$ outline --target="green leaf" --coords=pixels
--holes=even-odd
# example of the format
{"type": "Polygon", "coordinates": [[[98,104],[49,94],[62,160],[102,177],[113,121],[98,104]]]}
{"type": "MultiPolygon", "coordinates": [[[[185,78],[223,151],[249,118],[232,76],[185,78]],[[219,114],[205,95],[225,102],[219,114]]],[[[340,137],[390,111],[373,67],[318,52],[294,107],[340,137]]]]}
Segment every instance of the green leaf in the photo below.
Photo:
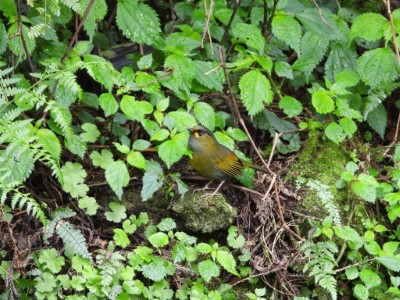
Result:
{"type": "Polygon", "coordinates": [[[368,300],[369,296],[369,294],[368,290],[365,286],[361,284],[357,284],[354,288],[354,295],[358,298],[356,299],[363,300],[368,300]]]}
{"type": "Polygon", "coordinates": [[[369,269],[365,269],[360,271],[360,277],[361,279],[368,289],[371,288],[378,286],[381,284],[381,279],[378,274],[377,274],[373,271],[369,269]]]}
{"type": "Polygon", "coordinates": [[[156,106],[156,110],[162,112],[163,112],[169,107],[170,101],[169,97],[162,99],[157,102],[156,106]]]}
{"type": "Polygon", "coordinates": [[[212,246],[206,243],[200,242],[202,243],[197,244],[196,246],[196,250],[201,253],[203,254],[207,254],[212,252],[213,250],[212,246]]]}
{"type": "Polygon", "coordinates": [[[115,69],[111,63],[102,57],[90,54],[86,54],[84,57],[84,62],[85,62],[84,66],[89,74],[93,79],[101,84],[102,84],[110,93],[114,85],[121,85],[122,79],[120,73],[115,69]]]}
{"type": "Polygon", "coordinates": [[[164,260],[158,257],[154,257],[154,260],[149,263],[150,264],[144,265],[142,266],[141,270],[143,274],[145,277],[157,282],[158,281],[160,281],[165,278],[167,274],[167,270],[165,265],[166,263],[164,260]]]}
{"type": "Polygon", "coordinates": [[[197,119],[200,123],[211,131],[214,131],[215,123],[215,114],[214,110],[212,106],[204,102],[196,102],[194,105],[194,114],[197,119]]]}
{"type": "Polygon", "coordinates": [[[354,21],[351,28],[350,36],[354,38],[355,37],[359,37],[369,41],[375,41],[383,38],[383,33],[385,24],[389,21],[385,17],[380,14],[374,13],[364,13],[366,14],[359,15],[354,21]]]}
{"type": "Polygon", "coordinates": [[[312,103],[317,112],[321,114],[325,114],[329,113],[333,111],[335,107],[333,99],[331,98],[326,90],[318,90],[312,94],[312,103]]]}
{"type": "Polygon", "coordinates": [[[151,144],[149,141],[141,139],[138,139],[134,141],[132,146],[132,150],[141,151],[143,151],[149,148],[151,144]]]}
{"type": "Polygon", "coordinates": [[[126,209],[124,205],[119,202],[110,202],[109,204],[109,208],[112,210],[105,213],[106,219],[111,222],[119,223],[120,222],[127,217],[126,213],[126,209]]]}
{"type": "Polygon", "coordinates": [[[165,232],[170,231],[176,228],[176,224],[174,220],[170,218],[165,218],[161,220],[161,221],[157,226],[157,227],[160,231],[164,231],[165,232]]]}
{"type": "Polygon", "coordinates": [[[376,108],[369,113],[367,117],[367,121],[371,128],[375,130],[380,136],[383,140],[387,124],[388,118],[386,109],[385,108],[382,104],[379,104],[376,108]]]}
{"type": "Polygon", "coordinates": [[[85,214],[92,216],[96,214],[99,207],[99,206],[97,203],[95,198],[86,196],[84,197],[79,199],[78,204],[78,206],[79,208],[84,210],[85,214]]]}
{"type": "Polygon", "coordinates": [[[165,116],[164,123],[171,132],[174,128],[178,131],[184,131],[188,129],[186,128],[191,128],[198,124],[194,117],[190,114],[184,111],[173,111],[171,112],[170,112],[165,116]]]}
{"type": "Polygon", "coordinates": [[[116,245],[121,246],[119,247],[125,248],[130,244],[130,240],[129,240],[128,236],[124,230],[117,228],[118,229],[113,229],[114,233],[113,239],[114,239],[116,245]]]}
{"type": "Polygon", "coordinates": [[[36,283],[35,286],[36,291],[41,293],[52,292],[56,287],[56,280],[54,276],[50,273],[46,272],[43,272],[40,276],[35,278],[36,283]]]}
{"type": "Polygon", "coordinates": [[[151,66],[153,62],[153,57],[151,52],[150,54],[142,56],[137,63],[139,69],[142,70],[149,69],[151,66]]]}
{"type": "MultiPolygon", "coordinates": [[[[90,39],[91,40],[92,40],[96,32],[97,28],[97,23],[102,20],[103,20],[106,15],[107,11],[107,4],[105,0],[100,0],[92,3],[93,4],[90,10],[85,19],[84,26],[84,28],[86,32],[90,39]]],[[[79,13],[81,17],[83,16],[90,2],[90,0],[82,0],[78,2],[80,3],[80,9],[79,13]]]]}
{"type": "Polygon", "coordinates": [[[5,17],[12,17],[17,15],[17,8],[16,3],[12,0],[4,0],[0,1],[0,11],[2,11],[5,17]]]}
{"type": "Polygon", "coordinates": [[[233,37],[237,38],[240,42],[244,43],[249,47],[259,51],[259,52],[263,52],[265,44],[265,39],[262,35],[260,30],[257,26],[249,24],[241,23],[237,23],[232,29],[232,33],[233,37]]]}
{"type": "Polygon", "coordinates": [[[216,258],[218,262],[224,269],[233,274],[237,276],[239,276],[238,272],[236,270],[236,262],[232,254],[226,251],[222,250],[218,250],[216,253],[216,258]]]}
{"type": "Polygon", "coordinates": [[[100,107],[102,108],[104,112],[106,117],[114,114],[117,112],[118,108],[119,107],[117,102],[115,99],[114,95],[110,93],[102,93],[99,97],[99,99],[98,99],[100,107]]]}
{"type": "Polygon", "coordinates": [[[202,85],[210,90],[222,92],[223,88],[223,84],[225,79],[222,68],[216,68],[219,66],[215,63],[195,60],[193,61],[194,65],[194,69],[195,75],[194,79],[202,85]]]}
{"type": "Polygon", "coordinates": [[[343,71],[350,70],[356,70],[356,60],[357,54],[354,49],[352,49],[349,47],[343,47],[340,43],[331,45],[329,54],[324,67],[325,73],[326,78],[333,82],[337,74],[343,71]]]}
{"type": "Polygon", "coordinates": [[[118,151],[124,154],[128,154],[130,152],[130,148],[127,145],[118,143],[117,142],[113,142],[114,145],[118,151]]]}
{"type": "Polygon", "coordinates": [[[219,268],[214,262],[209,259],[208,259],[204,261],[203,261],[198,264],[198,271],[200,276],[207,282],[209,282],[210,281],[212,277],[219,277],[220,273],[220,269],[219,268]]]}
{"type": "Polygon", "coordinates": [[[106,170],[105,171],[105,176],[108,183],[119,199],[121,199],[123,191],[123,187],[125,187],[128,185],[130,178],[127,168],[124,162],[119,160],[114,162],[107,166],[106,170]]]}
{"type": "Polygon", "coordinates": [[[160,165],[156,162],[152,161],[148,161],[146,165],[146,171],[143,177],[142,182],[143,180],[143,185],[141,193],[142,200],[145,201],[149,199],[153,195],[155,191],[162,187],[163,183],[164,174],[162,169],[160,165]]]}
{"type": "Polygon", "coordinates": [[[272,32],[278,39],[282,41],[293,49],[298,53],[300,53],[300,42],[302,34],[302,30],[300,25],[296,19],[291,16],[283,14],[277,14],[273,17],[272,26],[272,32]]]}
{"type": "Polygon", "coordinates": [[[164,85],[177,93],[181,91],[185,92],[186,94],[190,94],[190,91],[192,80],[195,74],[194,65],[192,60],[187,57],[183,55],[176,54],[172,54],[165,59],[164,67],[173,71],[172,75],[160,80],[160,82],[164,85]]]}
{"type": "Polygon", "coordinates": [[[148,5],[137,1],[125,0],[119,0],[117,6],[117,14],[116,21],[119,28],[125,36],[135,42],[142,44],[153,45],[156,41],[161,31],[158,17],[156,12],[148,5]]]}
{"type": "Polygon", "coordinates": [[[374,259],[384,266],[388,269],[395,272],[399,272],[400,270],[400,259],[396,257],[388,257],[384,256],[382,257],[375,257],[374,259]]]}
{"type": "Polygon", "coordinates": [[[84,131],[85,132],[80,134],[80,135],[85,142],[89,142],[94,143],[100,135],[100,133],[95,124],[88,123],[84,123],[81,127],[84,131]]]}
{"type": "Polygon", "coordinates": [[[302,104],[297,100],[294,98],[290,96],[284,96],[279,102],[279,108],[284,110],[285,114],[289,116],[289,117],[293,117],[298,115],[302,112],[303,108],[302,104]]]}
{"type": "Polygon", "coordinates": [[[109,165],[114,162],[113,155],[110,150],[104,149],[102,149],[100,153],[96,151],[93,151],[90,155],[91,161],[92,159],[92,164],[97,167],[98,166],[99,166],[104,169],[106,169],[108,165],[109,165]]]}
{"type": "Polygon", "coordinates": [[[89,189],[87,185],[84,182],[85,177],[86,179],[87,173],[79,163],[75,163],[67,162],[61,169],[63,176],[64,183],[63,188],[66,192],[70,193],[71,196],[75,198],[87,196],[86,195],[89,189]]]}
{"type": "Polygon", "coordinates": [[[47,270],[46,269],[55,274],[56,273],[60,272],[65,263],[64,257],[59,255],[56,250],[57,249],[51,248],[49,249],[41,250],[40,253],[40,257],[39,255],[38,261],[42,266],[43,270],[47,270]]]}
{"type": "Polygon", "coordinates": [[[168,235],[162,232],[157,232],[149,237],[149,241],[153,247],[159,248],[162,247],[166,246],[169,242],[169,240],[168,235]]]}
{"type": "Polygon", "coordinates": [[[171,139],[164,142],[159,146],[158,153],[160,157],[166,164],[169,169],[175,162],[176,162],[185,154],[187,147],[188,142],[188,138],[187,134],[182,133],[178,133],[180,134],[177,134],[171,139]]]}
{"type": "Polygon", "coordinates": [[[132,151],[128,153],[127,157],[127,161],[130,165],[140,169],[145,169],[146,163],[146,161],[142,153],[136,151],[132,151]]]}
{"type": "Polygon", "coordinates": [[[376,199],[376,189],[378,185],[375,179],[371,176],[363,174],[360,174],[358,178],[359,180],[358,182],[354,182],[352,186],[352,188],[355,194],[364,200],[371,203],[374,203],[376,199]]]}
{"type": "Polygon", "coordinates": [[[349,70],[345,70],[347,71],[343,71],[337,74],[335,78],[335,84],[340,86],[343,87],[351,87],[355,86],[359,83],[359,79],[358,75],[355,71],[349,70]]]}
{"type": "Polygon", "coordinates": [[[348,226],[335,226],[334,229],[336,235],[346,241],[352,241],[356,242],[361,240],[361,238],[357,231],[352,228],[348,226]]]}
{"type": "Polygon", "coordinates": [[[293,79],[293,71],[291,67],[287,62],[277,61],[274,65],[275,70],[276,74],[280,77],[288,78],[289,79],[293,79]]]}
{"type": "Polygon", "coordinates": [[[163,128],[162,128],[152,135],[150,139],[152,141],[163,141],[169,137],[170,133],[167,129],[163,128]]]}
{"type": "Polygon", "coordinates": [[[355,122],[351,119],[347,118],[342,118],[339,122],[340,128],[341,126],[343,130],[347,136],[352,136],[357,130],[357,126],[355,122]]]}
{"type": "Polygon", "coordinates": [[[260,112],[264,107],[264,102],[269,105],[272,101],[273,95],[270,84],[266,76],[262,74],[260,70],[256,69],[257,70],[252,70],[243,75],[240,80],[239,85],[241,91],[241,95],[243,103],[247,111],[251,117],[260,112]]]}
{"type": "Polygon", "coordinates": [[[329,139],[337,144],[338,144],[343,141],[346,137],[346,136],[342,127],[335,122],[331,122],[325,129],[325,134],[329,139]]]}
{"type": "Polygon", "coordinates": [[[226,133],[236,141],[242,142],[245,141],[249,141],[249,139],[245,132],[238,128],[234,127],[229,127],[226,131],[226,133]]]}
{"type": "Polygon", "coordinates": [[[385,83],[392,82],[398,78],[399,74],[397,67],[396,56],[390,48],[377,48],[372,50],[366,51],[362,56],[357,59],[357,71],[362,81],[368,85],[372,88],[376,88],[385,83]]]}
{"type": "Polygon", "coordinates": [[[138,72],[136,73],[135,84],[136,84],[135,88],[138,88],[149,94],[160,94],[160,86],[155,76],[147,73],[145,72],[138,72]]]}
{"type": "Polygon", "coordinates": [[[153,107],[149,102],[145,101],[136,101],[134,97],[128,95],[124,95],[121,101],[120,107],[124,114],[128,117],[133,120],[142,121],[144,120],[144,116],[153,112],[153,107]]]}
{"type": "Polygon", "coordinates": [[[43,128],[39,128],[36,133],[37,137],[37,142],[42,148],[44,150],[50,154],[58,163],[60,159],[61,150],[61,146],[60,142],[55,134],[51,130],[43,128]]]}
{"type": "Polygon", "coordinates": [[[357,278],[358,278],[359,274],[358,270],[355,266],[351,267],[345,270],[345,273],[348,280],[353,280],[357,278]]]}

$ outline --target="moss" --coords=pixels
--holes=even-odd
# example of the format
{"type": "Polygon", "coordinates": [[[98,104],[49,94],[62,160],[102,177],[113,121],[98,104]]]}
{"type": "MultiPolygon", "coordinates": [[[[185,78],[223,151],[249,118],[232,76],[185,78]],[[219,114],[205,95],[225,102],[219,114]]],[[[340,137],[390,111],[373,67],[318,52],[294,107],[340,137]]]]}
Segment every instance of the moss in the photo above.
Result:
{"type": "Polygon", "coordinates": [[[210,196],[208,192],[203,192],[193,193],[189,190],[183,198],[173,203],[172,208],[182,222],[184,227],[189,230],[197,232],[208,233],[218,230],[228,228],[232,223],[237,214],[236,208],[232,207],[227,201],[223,195],[217,194],[214,196],[210,196]]]}
{"type": "MultiPolygon", "coordinates": [[[[335,185],[341,174],[344,170],[349,159],[343,147],[327,140],[322,140],[317,133],[311,133],[306,143],[303,150],[295,162],[290,165],[290,170],[286,179],[296,184],[297,178],[313,179],[329,187],[328,191],[333,195],[337,208],[343,208],[347,196],[345,190],[338,190],[335,185]]],[[[317,195],[317,191],[310,190],[306,185],[301,186],[304,197],[303,200],[297,205],[296,210],[300,212],[320,218],[326,217],[326,210],[324,205],[321,200],[317,195]]]]}

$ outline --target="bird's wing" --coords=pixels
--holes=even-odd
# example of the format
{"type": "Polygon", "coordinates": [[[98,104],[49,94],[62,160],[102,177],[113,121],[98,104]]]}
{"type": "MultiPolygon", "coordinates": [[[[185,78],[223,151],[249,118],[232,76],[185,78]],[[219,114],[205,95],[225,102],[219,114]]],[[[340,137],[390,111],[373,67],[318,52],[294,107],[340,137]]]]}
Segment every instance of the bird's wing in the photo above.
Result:
{"type": "Polygon", "coordinates": [[[219,159],[216,159],[216,161],[215,166],[217,170],[230,176],[235,177],[239,176],[242,172],[243,168],[243,165],[241,161],[234,153],[230,152],[225,155],[219,159]]]}

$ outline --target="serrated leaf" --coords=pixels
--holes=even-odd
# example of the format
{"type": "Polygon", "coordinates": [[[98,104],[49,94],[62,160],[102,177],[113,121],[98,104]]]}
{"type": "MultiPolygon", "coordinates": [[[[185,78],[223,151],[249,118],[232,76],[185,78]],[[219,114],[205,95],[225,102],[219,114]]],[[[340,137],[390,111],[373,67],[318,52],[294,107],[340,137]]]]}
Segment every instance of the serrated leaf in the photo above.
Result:
{"type": "Polygon", "coordinates": [[[169,107],[170,101],[169,97],[162,99],[157,102],[156,106],[156,110],[162,112],[163,112],[169,107]]]}
{"type": "Polygon", "coordinates": [[[163,141],[169,137],[170,133],[167,129],[163,128],[153,134],[150,139],[152,141],[163,141]]]}
{"type": "Polygon", "coordinates": [[[85,142],[87,142],[94,143],[100,135],[100,133],[95,124],[88,123],[84,123],[81,127],[84,131],[84,132],[80,134],[80,135],[85,142]]]}
{"type": "Polygon", "coordinates": [[[371,203],[374,203],[376,199],[376,188],[365,182],[355,182],[354,184],[353,182],[352,188],[356,195],[363,199],[364,200],[371,203]]]}
{"type": "Polygon", "coordinates": [[[297,100],[294,98],[290,96],[284,96],[279,102],[279,108],[284,110],[285,114],[289,116],[290,117],[296,116],[300,114],[302,112],[303,108],[302,104],[297,100]]]}
{"type": "Polygon", "coordinates": [[[153,45],[157,39],[161,31],[158,17],[155,11],[148,5],[140,2],[128,0],[119,0],[117,6],[117,13],[116,22],[123,34],[134,42],[141,44],[153,45]]]}
{"type": "Polygon", "coordinates": [[[187,146],[188,141],[188,137],[187,134],[180,133],[176,135],[171,139],[164,142],[159,146],[158,153],[160,157],[166,164],[169,169],[175,162],[176,162],[185,154],[187,146]]]}
{"type": "Polygon", "coordinates": [[[90,54],[86,54],[84,57],[84,62],[85,62],[84,66],[89,74],[93,79],[101,84],[110,92],[114,85],[119,85],[122,83],[122,79],[120,73],[115,69],[111,63],[102,57],[90,54]]]}
{"type": "Polygon", "coordinates": [[[363,300],[368,300],[369,296],[369,294],[368,290],[365,286],[361,284],[357,284],[354,288],[354,295],[358,298],[356,299],[363,300]]]}
{"type": "Polygon", "coordinates": [[[142,200],[145,201],[149,199],[153,195],[155,191],[162,187],[163,183],[164,174],[162,169],[160,165],[156,162],[152,161],[148,161],[146,165],[146,171],[143,177],[142,182],[143,180],[143,185],[141,193],[142,200]]]}
{"type": "Polygon", "coordinates": [[[128,184],[130,179],[128,170],[124,162],[119,160],[114,162],[108,166],[107,167],[105,171],[105,176],[108,183],[119,199],[121,199],[123,192],[123,187],[126,187],[128,184]]]}
{"type": "Polygon", "coordinates": [[[209,89],[209,90],[213,90],[221,92],[223,89],[223,85],[225,78],[223,72],[221,68],[216,68],[218,65],[215,63],[208,62],[196,60],[193,61],[194,65],[194,69],[195,75],[194,79],[202,85],[209,89]]]}
{"type": "Polygon", "coordinates": [[[207,282],[209,282],[210,281],[212,277],[218,277],[220,274],[220,270],[218,266],[212,261],[210,259],[206,259],[208,260],[203,261],[198,264],[198,271],[200,276],[207,282]]]}
{"type": "Polygon", "coordinates": [[[272,32],[278,39],[282,41],[293,49],[298,53],[300,53],[300,43],[302,32],[301,26],[296,19],[291,16],[283,14],[278,14],[274,16],[272,23],[272,32]]]}
{"type": "Polygon", "coordinates": [[[105,215],[107,220],[113,222],[118,223],[125,219],[127,215],[126,214],[126,209],[124,205],[122,203],[118,202],[110,202],[109,205],[111,211],[106,212],[105,215]]]}
{"type": "Polygon", "coordinates": [[[99,206],[97,203],[95,198],[86,196],[84,197],[79,199],[78,203],[78,207],[83,210],[84,210],[86,214],[92,216],[96,214],[99,207],[99,206]]]}
{"type": "Polygon", "coordinates": [[[325,134],[329,139],[337,144],[338,144],[343,141],[346,137],[344,131],[340,125],[335,122],[331,122],[325,129],[325,134]]]}
{"type": "Polygon", "coordinates": [[[166,231],[164,232],[170,231],[176,228],[176,224],[174,220],[170,218],[165,218],[160,221],[160,222],[157,226],[157,228],[161,231],[166,231]]]}
{"type": "Polygon", "coordinates": [[[236,270],[236,262],[232,254],[226,251],[222,250],[218,250],[216,253],[216,258],[218,262],[224,269],[233,274],[237,276],[239,276],[238,272],[236,270]]]}
{"type": "Polygon", "coordinates": [[[178,131],[184,131],[195,126],[197,123],[196,119],[190,114],[184,111],[172,111],[167,114],[164,119],[164,124],[171,132],[174,128],[178,131]]]}
{"type": "Polygon", "coordinates": [[[107,166],[114,162],[113,155],[110,150],[104,149],[102,149],[100,153],[96,151],[93,151],[90,155],[91,161],[92,159],[92,164],[97,167],[98,166],[99,166],[104,169],[106,169],[107,166]]]}
{"type": "Polygon", "coordinates": [[[130,165],[140,169],[145,169],[146,163],[146,161],[142,153],[136,151],[132,151],[128,153],[127,157],[127,161],[130,165]]]}
{"type": "Polygon", "coordinates": [[[149,141],[141,139],[138,139],[134,141],[132,146],[132,150],[141,151],[145,150],[149,148],[151,144],[149,141]]]}
{"type": "Polygon", "coordinates": [[[117,102],[115,99],[114,95],[110,93],[104,93],[100,95],[98,100],[99,102],[100,107],[102,108],[105,114],[105,116],[109,116],[116,113],[119,107],[117,102]]]}
{"type": "Polygon", "coordinates": [[[153,112],[153,107],[149,102],[145,101],[136,101],[134,97],[128,95],[124,95],[121,101],[120,107],[124,114],[128,117],[133,120],[142,121],[144,120],[144,116],[153,112]]]}
{"type": "Polygon", "coordinates": [[[327,91],[325,90],[318,90],[312,94],[312,103],[317,112],[321,114],[325,114],[329,113],[333,111],[335,107],[333,99],[329,96],[327,91]]]}
{"type": "Polygon", "coordinates": [[[353,280],[357,278],[358,278],[359,274],[358,269],[355,267],[351,267],[345,270],[345,272],[346,276],[348,280],[353,280]]]}
{"type": "Polygon", "coordinates": [[[252,70],[243,75],[240,80],[239,85],[241,92],[241,97],[244,105],[247,111],[251,117],[260,112],[264,106],[264,102],[269,105],[272,101],[273,95],[270,84],[266,76],[262,74],[260,70],[256,69],[257,70],[252,70]]]}
{"type": "Polygon", "coordinates": [[[153,247],[159,248],[162,247],[166,246],[169,242],[169,240],[168,235],[163,232],[157,232],[149,237],[149,241],[153,247]]]}
{"type": "Polygon", "coordinates": [[[357,130],[357,126],[355,122],[351,119],[347,118],[342,118],[341,120],[340,118],[339,125],[340,125],[347,136],[352,136],[357,130]]]}
{"type": "Polygon", "coordinates": [[[165,266],[164,265],[164,260],[158,257],[154,257],[154,260],[149,263],[150,264],[144,265],[142,266],[141,270],[143,274],[145,277],[157,282],[158,281],[160,281],[165,278],[167,274],[167,270],[165,266]]]}
{"type": "Polygon", "coordinates": [[[160,92],[160,86],[155,76],[147,73],[145,72],[138,72],[136,73],[135,84],[136,84],[135,88],[138,88],[149,94],[159,94],[160,92]]]}
{"type": "Polygon", "coordinates": [[[387,124],[387,112],[385,108],[382,104],[379,104],[376,108],[369,113],[367,117],[367,121],[371,128],[375,130],[380,136],[383,140],[387,124]]]}
{"type": "Polygon", "coordinates": [[[236,38],[241,42],[245,43],[247,46],[257,50],[260,52],[263,52],[265,44],[265,38],[262,36],[261,31],[257,26],[249,24],[241,23],[237,23],[232,29],[232,35],[236,38]]]}
{"type": "Polygon", "coordinates": [[[369,41],[375,41],[383,38],[384,25],[389,21],[385,17],[380,14],[374,13],[366,13],[358,16],[354,21],[352,25],[351,30],[350,36],[354,38],[355,37],[359,37],[369,41]]]}
{"type": "Polygon", "coordinates": [[[213,131],[215,126],[215,114],[214,110],[212,106],[204,102],[196,102],[194,105],[194,114],[198,121],[204,126],[210,130],[213,131]]]}
{"type": "Polygon", "coordinates": [[[374,271],[367,269],[363,269],[365,270],[361,270],[360,275],[361,280],[362,280],[367,288],[372,288],[377,286],[381,284],[382,281],[378,274],[377,275],[374,271]]]}
{"type": "Polygon", "coordinates": [[[343,47],[340,43],[331,45],[330,50],[328,57],[324,66],[325,74],[326,78],[333,82],[337,74],[340,72],[348,70],[356,70],[356,62],[357,54],[354,49],[352,49],[349,47],[343,47]]]}
{"type": "Polygon", "coordinates": [[[397,67],[396,56],[390,48],[378,48],[364,52],[362,56],[357,59],[357,71],[362,81],[367,84],[372,88],[375,88],[381,85],[381,84],[394,81],[398,78],[399,74],[397,67]]]}
{"type": "Polygon", "coordinates": [[[277,61],[274,65],[275,70],[276,74],[280,77],[288,78],[289,79],[293,79],[293,71],[291,67],[287,62],[277,61]]]}
{"type": "Polygon", "coordinates": [[[383,256],[385,257],[375,257],[375,260],[379,262],[379,263],[383,265],[388,269],[395,272],[399,272],[400,270],[400,259],[396,257],[387,257],[383,256]]]}
{"type": "Polygon", "coordinates": [[[114,239],[116,245],[121,246],[119,247],[125,248],[130,244],[130,240],[129,240],[128,236],[124,230],[117,228],[115,229],[113,229],[114,233],[113,239],[114,239]]]}

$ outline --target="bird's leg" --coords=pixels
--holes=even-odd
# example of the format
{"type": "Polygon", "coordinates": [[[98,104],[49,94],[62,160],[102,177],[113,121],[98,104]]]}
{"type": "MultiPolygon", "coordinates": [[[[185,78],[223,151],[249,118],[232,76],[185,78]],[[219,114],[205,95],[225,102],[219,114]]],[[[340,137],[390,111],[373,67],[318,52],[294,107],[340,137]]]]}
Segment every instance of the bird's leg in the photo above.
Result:
{"type": "Polygon", "coordinates": [[[224,180],[222,181],[221,181],[217,188],[210,194],[205,194],[200,197],[214,197],[219,191],[225,182],[225,180],[224,180]]]}
{"type": "Polygon", "coordinates": [[[197,188],[193,190],[193,194],[194,193],[205,190],[209,189],[210,184],[214,181],[212,180],[210,180],[210,182],[209,180],[205,186],[201,188],[197,188]]]}

